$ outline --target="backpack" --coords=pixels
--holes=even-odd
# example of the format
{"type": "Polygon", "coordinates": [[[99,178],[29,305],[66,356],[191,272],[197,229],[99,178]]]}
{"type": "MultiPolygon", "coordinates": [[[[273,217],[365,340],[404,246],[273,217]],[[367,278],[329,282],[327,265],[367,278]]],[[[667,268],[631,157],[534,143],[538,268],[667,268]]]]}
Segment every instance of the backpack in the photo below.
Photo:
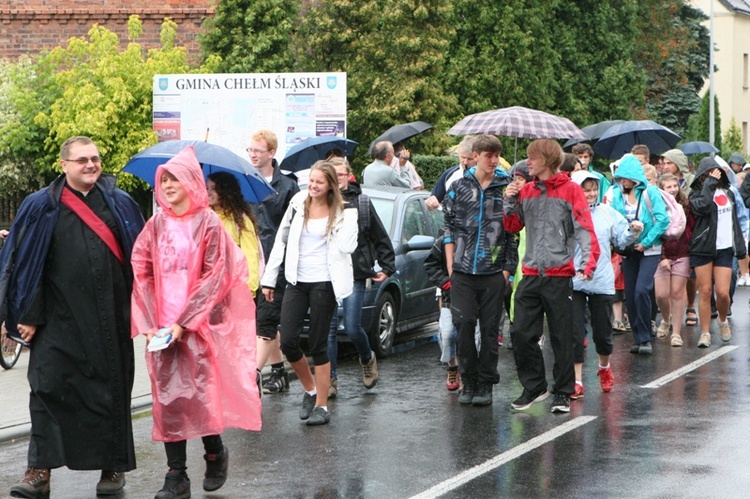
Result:
{"type": "MultiPolygon", "coordinates": [[[[682,207],[673,196],[660,188],[656,188],[661,196],[665,204],[670,223],[662,237],[666,239],[677,239],[683,234],[686,227],[686,218],[685,213],[682,207]]],[[[645,191],[645,202],[653,218],[653,208],[649,197],[647,188],[645,191]]]]}

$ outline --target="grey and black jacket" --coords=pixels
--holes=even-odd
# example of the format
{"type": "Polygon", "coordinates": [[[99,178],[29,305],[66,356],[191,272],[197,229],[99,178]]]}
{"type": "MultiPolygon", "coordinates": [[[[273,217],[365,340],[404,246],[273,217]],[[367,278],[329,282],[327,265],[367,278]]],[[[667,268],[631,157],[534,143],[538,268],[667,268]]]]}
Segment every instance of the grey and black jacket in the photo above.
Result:
{"type": "Polygon", "coordinates": [[[505,187],[510,183],[510,176],[500,168],[496,168],[494,178],[486,188],[482,189],[475,176],[476,166],[467,170],[463,177],[452,184],[442,204],[445,216],[445,244],[454,243],[454,252],[453,271],[475,275],[490,275],[506,270],[514,274],[518,259],[516,236],[505,231],[503,224],[503,199],[505,187]]]}

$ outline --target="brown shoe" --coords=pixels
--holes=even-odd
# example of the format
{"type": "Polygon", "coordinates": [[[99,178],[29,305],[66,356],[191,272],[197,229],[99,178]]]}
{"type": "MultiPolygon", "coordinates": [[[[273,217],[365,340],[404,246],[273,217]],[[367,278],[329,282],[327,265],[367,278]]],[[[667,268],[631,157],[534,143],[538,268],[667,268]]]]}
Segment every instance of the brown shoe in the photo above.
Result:
{"type": "Polygon", "coordinates": [[[26,470],[24,478],[18,483],[10,488],[10,497],[36,499],[48,499],[50,496],[50,469],[35,468],[31,467],[26,470]]]}
{"type": "Polygon", "coordinates": [[[360,365],[362,366],[363,374],[363,382],[366,389],[370,389],[374,387],[378,380],[378,370],[376,357],[374,352],[371,351],[371,358],[368,363],[364,364],[360,361],[360,365]]]}
{"type": "Polygon", "coordinates": [[[96,489],[97,495],[117,495],[124,488],[126,481],[124,472],[119,472],[108,470],[102,470],[100,480],[97,484],[96,489]]]}

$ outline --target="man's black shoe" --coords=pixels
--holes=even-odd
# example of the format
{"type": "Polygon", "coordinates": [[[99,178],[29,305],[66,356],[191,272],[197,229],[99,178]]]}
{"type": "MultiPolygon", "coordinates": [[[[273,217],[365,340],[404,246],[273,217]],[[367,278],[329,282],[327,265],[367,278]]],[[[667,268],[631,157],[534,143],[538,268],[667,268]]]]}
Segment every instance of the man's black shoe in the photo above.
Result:
{"type": "Polygon", "coordinates": [[[540,402],[549,397],[549,393],[546,389],[538,392],[534,392],[524,389],[522,395],[511,404],[513,409],[521,411],[529,408],[535,403],[540,402]]]}
{"type": "Polygon", "coordinates": [[[472,405],[477,406],[487,406],[492,404],[493,392],[492,394],[493,384],[486,382],[478,381],[476,387],[474,395],[471,401],[472,405]]]}
{"type": "Polygon", "coordinates": [[[464,377],[463,381],[464,385],[462,389],[459,394],[458,400],[461,405],[470,405],[475,395],[477,387],[477,379],[476,375],[474,376],[470,376],[464,377]]]}
{"type": "Polygon", "coordinates": [[[187,499],[191,497],[190,484],[190,480],[187,474],[184,470],[176,470],[170,469],[168,473],[166,474],[163,488],[156,494],[155,499],[187,499]]]}

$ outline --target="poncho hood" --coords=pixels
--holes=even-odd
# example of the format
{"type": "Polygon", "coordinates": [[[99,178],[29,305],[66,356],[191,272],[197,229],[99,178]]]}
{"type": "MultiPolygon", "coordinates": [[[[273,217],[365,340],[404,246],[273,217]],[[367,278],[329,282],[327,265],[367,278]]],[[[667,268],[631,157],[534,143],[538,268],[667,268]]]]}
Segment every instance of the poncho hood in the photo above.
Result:
{"type": "Polygon", "coordinates": [[[640,162],[633,154],[625,154],[622,158],[618,167],[613,177],[613,181],[618,182],[622,179],[627,179],[633,181],[639,186],[644,186],[648,185],[648,182],[640,162]]]}
{"type": "Polygon", "coordinates": [[[157,168],[154,184],[157,202],[162,209],[172,216],[180,217],[189,215],[208,207],[208,199],[206,185],[201,166],[197,159],[193,146],[187,146],[165,164],[161,165],[157,168]],[[164,196],[161,186],[161,177],[164,172],[170,173],[181,183],[187,194],[191,205],[185,213],[178,215],[174,212],[164,196]]]}

